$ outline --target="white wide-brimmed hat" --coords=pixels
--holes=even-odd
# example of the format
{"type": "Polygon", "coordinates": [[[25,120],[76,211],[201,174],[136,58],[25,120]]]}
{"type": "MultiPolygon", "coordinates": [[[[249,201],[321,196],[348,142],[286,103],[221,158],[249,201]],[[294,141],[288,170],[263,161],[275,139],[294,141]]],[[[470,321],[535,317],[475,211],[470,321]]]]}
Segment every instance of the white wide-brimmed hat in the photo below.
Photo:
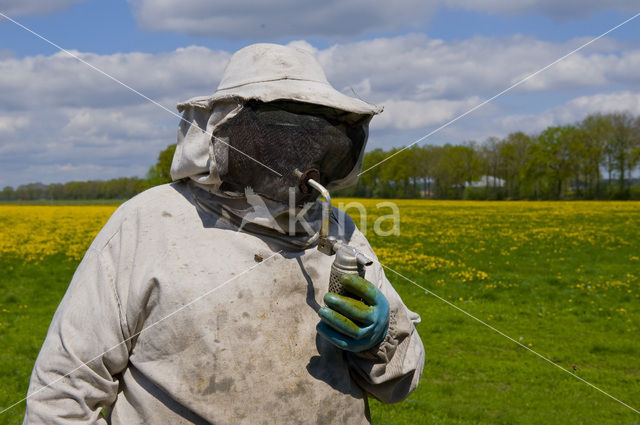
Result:
{"type": "Polygon", "coordinates": [[[236,52],[231,58],[224,71],[220,84],[213,95],[193,98],[177,105],[179,111],[192,107],[211,109],[215,103],[226,100],[239,99],[249,100],[253,99],[265,102],[280,100],[289,100],[324,106],[361,115],[374,115],[381,112],[383,108],[346,95],[334,89],[328,81],[323,70],[311,53],[300,48],[284,46],[275,44],[260,43],[248,46],[236,52]]]}

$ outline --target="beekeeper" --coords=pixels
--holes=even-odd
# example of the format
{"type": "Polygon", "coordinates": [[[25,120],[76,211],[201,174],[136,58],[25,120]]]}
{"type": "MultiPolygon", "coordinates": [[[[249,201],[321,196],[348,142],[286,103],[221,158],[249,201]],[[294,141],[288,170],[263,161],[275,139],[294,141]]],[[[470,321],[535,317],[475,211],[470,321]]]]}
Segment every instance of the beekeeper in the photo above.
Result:
{"type": "MultiPolygon", "coordinates": [[[[178,104],[183,115],[171,171],[174,183],[152,188],[125,203],[116,211],[88,249],[54,317],[31,376],[25,424],[107,423],[118,424],[364,424],[369,423],[367,396],[389,403],[401,401],[417,386],[424,363],[424,349],[415,328],[420,317],[407,309],[377,263],[367,268],[365,279],[352,276],[341,281],[350,292],[346,298],[326,294],[332,258],[316,250],[322,214],[317,192],[304,185],[300,175],[311,177],[333,190],[354,184],[361,167],[370,119],[382,109],[342,94],[331,86],[313,56],[303,49],[256,43],[233,54],[215,94],[178,104]]],[[[375,259],[369,244],[350,219],[333,210],[331,234],[375,259]]]]}

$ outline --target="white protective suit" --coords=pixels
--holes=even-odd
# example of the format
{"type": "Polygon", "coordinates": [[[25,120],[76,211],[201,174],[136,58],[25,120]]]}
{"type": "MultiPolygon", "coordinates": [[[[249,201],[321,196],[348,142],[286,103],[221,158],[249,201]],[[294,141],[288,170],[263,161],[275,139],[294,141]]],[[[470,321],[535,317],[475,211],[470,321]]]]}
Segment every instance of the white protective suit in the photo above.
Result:
{"type": "MultiPolygon", "coordinates": [[[[390,327],[382,344],[362,353],[344,353],[316,333],[317,311],[327,290],[332,259],[316,250],[317,235],[282,235],[258,214],[247,214],[247,199],[237,194],[221,193],[210,135],[199,128],[211,130],[248,100],[294,99],[331,107],[353,114],[373,116],[379,109],[358,100],[335,94],[311,55],[297,49],[272,45],[253,45],[238,52],[231,60],[217,94],[178,105],[188,123],[181,123],[172,173],[176,182],[149,190],[124,203],[113,215],[87,251],[53,319],[30,380],[25,424],[111,423],[116,424],[369,424],[367,394],[385,402],[400,402],[417,386],[424,362],[424,349],[414,326],[420,318],[406,308],[377,263],[367,269],[366,278],[379,287],[390,303],[390,327]],[[225,92],[225,83],[257,69],[266,74],[273,63],[274,70],[290,67],[283,79],[258,74],[255,81],[236,82],[225,92]],[[243,231],[238,231],[238,224],[245,219],[243,231]]],[[[333,219],[332,234],[375,258],[366,240],[350,220],[333,219]]],[[[312,226],[317,226],[317,209],[313,207],[307,215],[312,226]]],[[[341,185],[352,184],[360,162],[341,185]]],[[[272,212],[279,208],[273,204],[266,207],[272,212]]]]}

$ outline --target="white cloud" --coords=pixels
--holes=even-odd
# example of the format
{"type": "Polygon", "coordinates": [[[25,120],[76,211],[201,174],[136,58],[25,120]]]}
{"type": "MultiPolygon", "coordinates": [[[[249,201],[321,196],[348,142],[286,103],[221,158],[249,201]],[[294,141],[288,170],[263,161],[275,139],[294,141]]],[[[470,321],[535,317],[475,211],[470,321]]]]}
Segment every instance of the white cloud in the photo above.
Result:
{"type": "MultiPolygon", "coordinates": [[[[459,100],[474,96],[490,97],[551,63],[584,43],[585,39],[576,39],[561,43],[554,43],[521,36],[512,36],[499,38],[477,37],[464,40],[447,42],[430,38],[422,34],[411,34],[405,36],[375,39],[353,43],[337,44],[316,54],[323,65],[331,82],[348,94],[352,86],[357,94],[372,102],[380,102],[390,98],[418,101],[436,99],[459,100]]],[[[618,53],[615,49],[621,48],[608,40],[600,50],[581,51],[536,76],[513,91],[515,92],[553,90],[566,91],[588,88],[602,88],[614,84],[627,84],[640,81],[640,76],[636,71],[640,62],[640,50],[618,53]]]]}
{"type": "Polygon", "coordinates": [[[61,182],[76,179],[105,179],[123,176],[143,175],[155,161],[160,150],[175,142],[177,119],[149,103],[140,105],[99,108],[42,108],[29,111],[30,123],[0,139],[0,180],[12,179],[9,184],[25,183],[30,181],[61,182]],[[87,170],[87,174],[80,176],[79,170],[87,170]]]}
{"type": "Polygon", "coordinates": [[[102,109],[76,108],[65,110],[64,114],[67,119],[67,123],[61,130],[60,134],[69,140],[79,140],[84,141],[95,140],[94,144],[111,143],[112,140],[138,138],[150,139],[163,136],[159,131],[160,127],[154,124],[153,118],[157,111],[154,104],[152,110],[149,105],[141,105],[137,107],[114,108],[102,109]]]}
{"type": "MultiPolygon", "coordinates": [[[[40,105],[75,106],[80,107],[92,106],[103,107],[111,105],[138,104],[141,98],[65,53],[60,52],[50,56],[39,55],[22,58],[10,58],[0,61],[0,98],[8,108],[31,108],[40,105]]],[[[210,93],[214,91],[229,56],[227,52],[211,50],[207,48],[191,46],[166,53],[154,54],[133,52],[102,55],[89,53],[71,52],[89,63],[153,99],[170,102],[167,106],[171,108],[186,97],[210,93]]]]}
{"type": "Polygon", "coordinates": [[[517,1],[509,0],[445,0],[443,3],[452,8],[461,8],[469,10],[507,15],[523,15],[535,13],[543,15],[561,21],[579,19],[596,13],[603,10],[619,10],[627,12],[637,12],[637,1],[633,0],[608,0],[606,3],[601,0],[521,0],[517,1]]]}
{"type": "MultiPolygon", "coordinates": [[[[11,17],[27,15],[45,15],[65,9],[69,6],[83,0],[49,0],[45,1],[39,0],[22,0],[18,1],[14,0],[0,0],[0,12],[1,12],[11,17]]],[[[0,16],[0,23],[3,19],[0,16]]]]}
{"type": "Polygon", "coordinates": [[[381,32],[423,28],[435,11],[443,7],[506,15],[540,14],[558,21],[581,19],[604,10],[618,10],[626,12],[637,12],[637,0],[610,0],[606,2],[599,0],[445,0],[397,0],[392,4],[383,0],[355,0],[346,2],[333,0],[323,2],[282,0],[266,2],[241,2],[229,0],[210,2],[198,0],[184,0],[180,2],[169,0],[129,0],[139,25],[146,29],[160,31],[168,31],[198,35],[211,35],[241,39],[281,39],[289,37],[321,37],[329,39],[337,39],[381,32]]]}
{"type": "Polygon", "coordinates": [[[574,122],[582,119],[587,115],[599,112],[604,113],[622,112],[627,111],[634,115],[640,115],[640,92],[624,91],[613,93],[604,93],[586,96],[580,96],[554,109],[554,112],[559,122],[566,123],[574,122]]]}
{"type": "MultiPolygon", "coordinates": [[[[143,173],[154,163],[160,149],[175,141],[178,119],[66,55],[59,53],[51,56],[9,57],[0,60],[0,180],[14,184],[36,181],[65,181],[77,177],[80,169],[87,174],[82,178],[106,178],[143,173]]],[[[386,147],[408,143],[461,114],[502,90],[523,76],[539,69],[579,45],[583,39],[554,44],[520,36],[493,38],[480,37],[448,42],[417,34],[334,45],[321,50],[302,40],[293,43],[314,52],[334,86],[345,93],[385,106],[385,111],[372,121],[372,140],[379,140],[386,147]]],[[[452,142],[504,135],[516,130],[535,132],[555,122],[579,120],[589,112],[623,109],[640,114],[638,98],[635,89],[640,81],[640,51],[608,40],[578,54],[537,76],[524,86],[475,112],[432,138],[452,142]],[[519,114],[508,106],[519,103],[532,103],[519,114]],[[545,97],[547,104],[539,107],[529,96],[545,97]]],[[[105,55],[78,53],[82,58],[172,109],[176,102],[192,96],[209,94],[215,90],[230,53],[194,46],[160,54],[134,53],[105,55]]]]}
{"type": "Polygon", "coordinates": [[[14,133],[18,130],[26,127],[29,121],[28,118],[21,116],[0,116],[0,134],[7,134],[14,133]]]}
{"type": "MultiPolygon", "coordinates": [[[[470,140],[483,141],[490,137],[505,137],[511,133],[519,131],[532,135],[536,135],[549,126],[575,124],[581,121],[590,114],[601,113],[628,112],[635,116],[640,116],[640,93],[628,90],[612,93],[602,93],[576,97],[558,105],[529,114],[515,114],[500,110],[497,106],[489,104],[476,112],[466,120],[446,128],[420,143],[441,144],[446,142],[457,143],[470,140]]],[[[374,132],[369,147],[382,147],[386,149],[396,146],[409,144],[427,134],[434,126],[423,131],[413,131],[409,128],[403,128],[401,132],[391,132],[383,128],[381,132],[374,132]]],[[[376,128],[375,118],[372,122],[374,128],[376,128]]]]}
{"type": "MultiPolygon", "coordinates": [[[[105,180],[112,178],[140,176],[147,169],[136,165],[131,165],[123,167],[90,163],[73,164],[71,163],[53,163],[45,164],[29,165],[19,171],[25,176],[33,176],[25,181],[31,182],[58,183],[70,181],[105,180]]],[[[0,186],[5,186],[0,177],[0,186]]]]}
{"type": "Polygon", "coordinates": [[[0,48],[0,61],[3,60],[14,57],[14,53],[12,50],[3,48],[0,48]]]}
{"type": "MultiPolygon", "coordinates": [[[[582,43],[582,39],[559,43],[545,42],[521,36],[497,38],[477,37],[465,40],[446,42],[418,34],[335,45],[320,51],[303,40],[291,43],[314,51],[334,86],[346,93],[377,103],[393,100],[428,101],[437,99],[461,101],[472,96],[491,96],[519,79],[543,67],[582,43]]],[[[72,107],[103,107],[138,104],[142,101],[140,97],[64,53],[49,56],[11,57],[0,60],[0,97],[3,107],[11,110],[32,108],[44,105],[72,107]]],[[[148,96],[166,103],[169,108],[188,97],[213,93],[231,54],[202,47],[191,46],[160,54],[138,53],[103,55],[74,52],[85,60],[148,96]]],[[[624,85],[640,83],[640,49],[617,53],[609,42],[602,51],[580,52],[533,78],[515,91],[574,90],[588,88],[595,89],[608,87],[613,84],[624,85]]]]}
{"type": "Polygon", "coordinates": [[[436,100],[421,102],[406,100],[397,100],[391,99],[383,102],[384,108],[384,112],[373,120],[371,126],[372,130],[394,129],[395,130],[426,129],[432,126],[442,124],[464,113],[480,103],[480,99],[476,97],[469,98],[457,101],[447,100],[436,100]]]}
{"type": "Polygon", "coordinates": [[[129,0],[139,25],[148,30],[171,31],[199,35],[213,35],[243,39],[280,39],[286,37],[325,37],[331,39],[361,35],[369,31],[385,31],[403,27],[415,28],[424,23],[438,5],[439,1],[397,0],[392,7],[389,2],[384,0],[357,0],[347,1],[331,0],[322,2],[283,0],[267,2],[240,2],[232,0],[220,0],[213,2],[194,0],[185,0],[178,2],[167,0],[129,0]]]}
{"type": "MultiPolygon", "coordinates": [[[[59,53],[50,56],[10,57],[0,61],[0,155],[1,181],[5,184],[17,184],[33,181],[53,182],[81,178],[98,178],[103,179],[134,174],[143,175],[155,161],[160,150],[175,141],[178,118],[145,100],[65,54],[59,53]],[[88,173],[81,177],[78,170],[84,170],[88,173]]],[[[175,104],[192,96],[208,94],[214,91],[230,53],[199,47],[189,47],[161,54],[136,53],[104,55],[74,52],[87,61],[175,111],[175,104]]]]}
{"type": "Polygon", "coordinates": [[[611,84],[640,84],[640,74],[632,71],[640,66],[640,50],[634,50],[617,54],[613,52],[593,52],[589,54],[574,54],[555,65],[553,69],[542,73],[524,84],[525,88],[530,91],[582,87],[606,87],[611,84]]]}
{"type": "Polygon", "coordinates": [[[581,121],[590,114],[599,113],[627,112],[640,117],[640,92],[625,91],[611,93],[602,93],[577,97],[561,104],[534,114],[513,114],[497,117],[491,120],[489,127],[494,129],[494,136],[503,137],[512,132],[521,131],[530,134],[536,134],[549,126],[573,124],[581,121]]]}
{"type": "Polygon", "coordinates": [[[521,131],[527,134],[535,134],[550,126],[557,124],[557,118],[552,111],[547,110],[536,114],[508,115],[493,120],[493,127],[496,131],[491,135],[499,137],[503,137],[510,133],[514,132],[521,131]]]}

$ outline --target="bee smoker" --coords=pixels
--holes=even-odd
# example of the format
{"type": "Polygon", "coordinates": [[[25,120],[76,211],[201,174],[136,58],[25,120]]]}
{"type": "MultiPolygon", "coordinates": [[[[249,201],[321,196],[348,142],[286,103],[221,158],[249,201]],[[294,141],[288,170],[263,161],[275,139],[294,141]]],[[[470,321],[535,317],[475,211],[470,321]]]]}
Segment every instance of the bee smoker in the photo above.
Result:
{"type": "Polygon", "coordinates": [[[327,189],[317,182],[313,177],[319,178],[319,172],[314,169],[310,169],[303,174],[296,169],[296,175],[301,178],[300,188],[304,191],[303,187],[307,185],[312,188],[318,190],[324,199],[322,215],[322,222],[318,244],[318,250],[324,254],[329,256],[336,255],[331,267],[328,291],[340,294],[345,296],[346,291],[340,282],[340,278],[344,273],[357,274],[364,278],[365,272],[365,267],[370,265],[374,262],[360,251],[354,248],[330,235],[330,219],[332,207],[331,201],[331,197],[327,189]]]}

